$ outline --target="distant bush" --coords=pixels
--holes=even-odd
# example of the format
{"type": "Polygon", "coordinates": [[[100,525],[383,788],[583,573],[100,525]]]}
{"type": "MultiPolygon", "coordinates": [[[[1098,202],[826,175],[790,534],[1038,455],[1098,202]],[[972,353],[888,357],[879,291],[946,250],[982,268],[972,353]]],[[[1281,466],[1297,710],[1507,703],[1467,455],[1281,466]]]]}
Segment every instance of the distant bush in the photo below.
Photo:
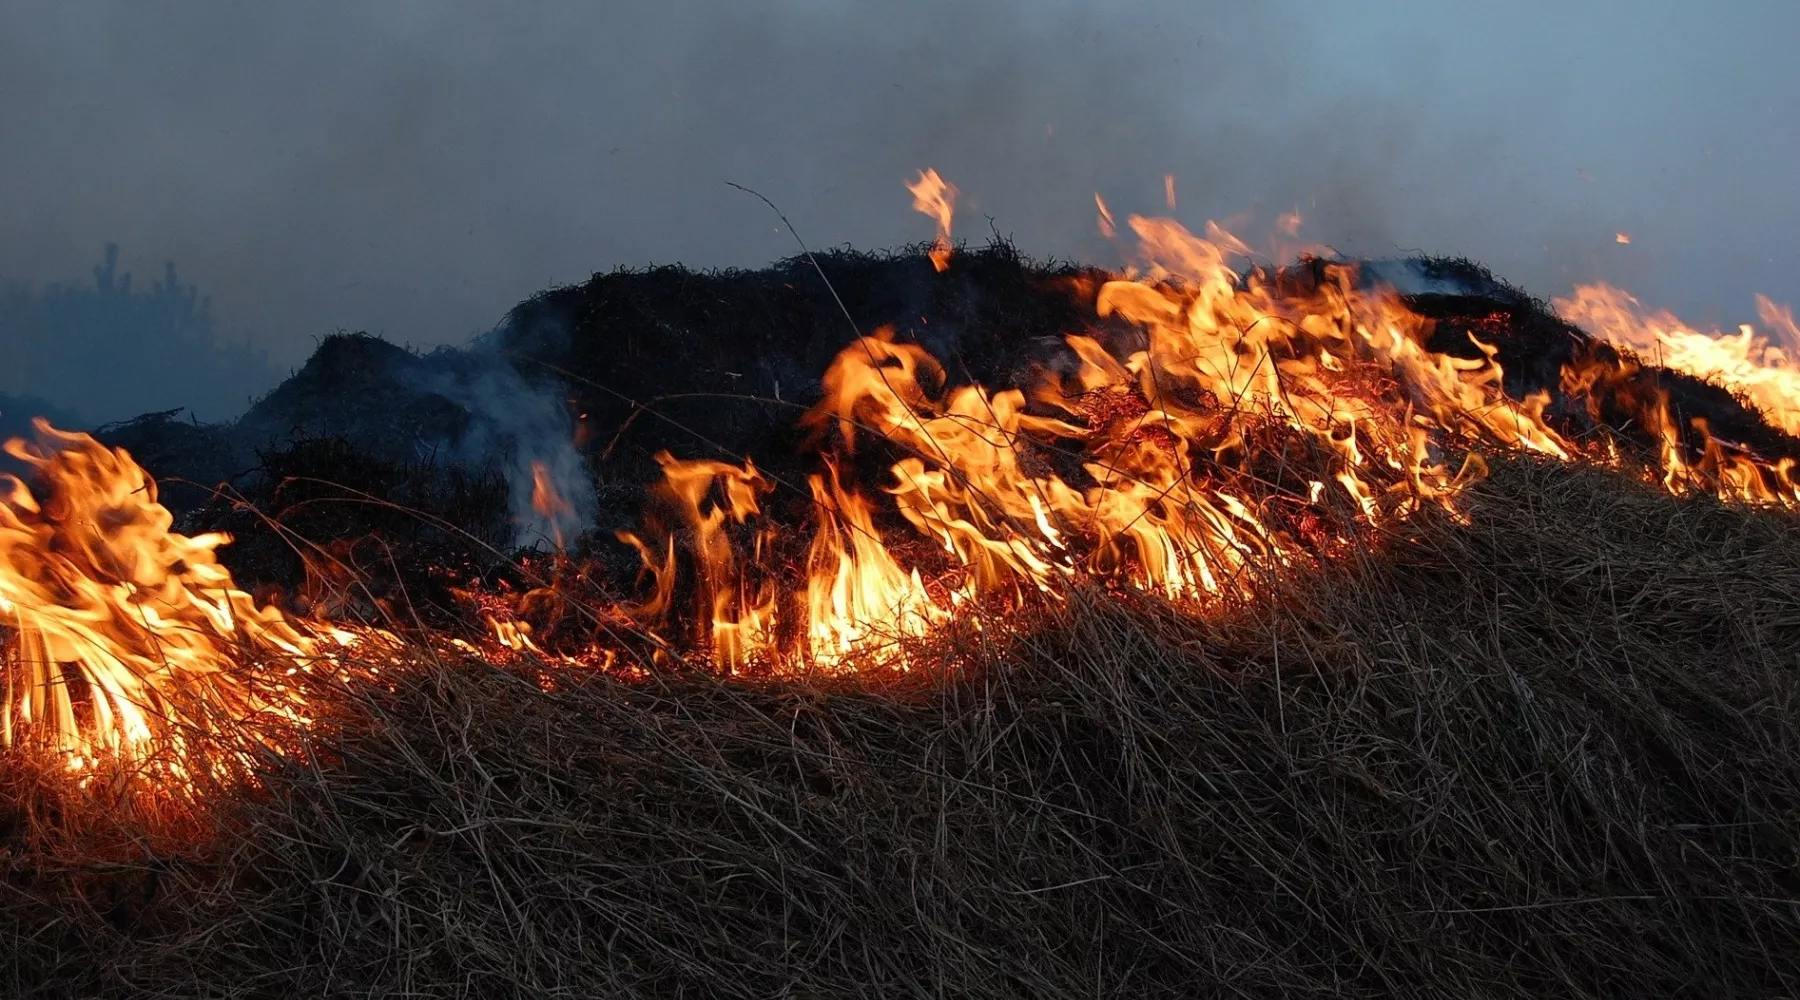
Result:
{"type": "Polygon", "coordinates": [[[9,361],[0,371],[0,393],[46,399],[91,421],[109,421],[173,407],[186,407],[207,420],[229,419],[246,408],[249,397],[272,386],[278,376],[265,351],[242,342],[221,338],[210,312],[210,300],[200,296],[196,287],[180,283],[174,263],[165,264],[163,280],[152,282],[149,290],[133,290],[132,275],[118,272],[118,246],[107,244],[103,263],[93,267],[93,284],[14,285],[0,290],[0,353],[9,361]]]}

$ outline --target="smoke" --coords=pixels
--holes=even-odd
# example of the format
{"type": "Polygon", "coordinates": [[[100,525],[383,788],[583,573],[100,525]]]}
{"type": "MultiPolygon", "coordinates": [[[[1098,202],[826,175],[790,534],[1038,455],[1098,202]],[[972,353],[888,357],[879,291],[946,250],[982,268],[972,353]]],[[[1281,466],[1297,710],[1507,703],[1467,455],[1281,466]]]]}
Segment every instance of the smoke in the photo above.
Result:
{"type": "Polygon", "coordinates": [[[438,454],[471,467],[500,469],[508,482],[511,516],[516,527],[514,545],[528,548],[561,547],[574,542],[583,529],[594,522],[597,500],[592,477],[575,445],[573,419],[558,389],[552,384],[530,382],[488,344],[479,342],[468,356],[473,363],[425,376],[419,389],[440,395],[463,408],[470,416],[465,430],[453,441],[441,442],[438,454]]]}
{"type": "Polygon", "coordinates": [[[1359,277],[1372,283],[1389,286],[1398,294],[1412,296],[1432,294],[1445,295],[1469,295],[1493,298],[1499,297],[1499,288],[1493,283],[1478,279],[1475,275],[1459,271],[1454,274],[1432,269],[1415,259],[1384,259],[1367,261],[1359,263],[1359,277]]]}
{"type": "MultiPolygon", "coordinates": [[[[1091,194],[1102,191],[1118,214],[1163,211],[1162,175],[1175,174],[1183,222],[1236,218],[1253,244],[1283,211],[1305,215],[1304,238],[1380,258],[1418,251],[1474,257],[1539,296],[1563,293],[1576,281],[1608,279],[1698,322],[1748,316],[1755,291],[1793,300],[1800,193],[1788,175],[1800,146],[1787,109],[1800,105],[1800,67],[1786,49],[1800,33],[1800,7],[1786,4],[1589,3],[1427,4],[1192,3],[1187,0],[872,3],[580,0],[501,6],[467,0],[160,5],[97,0],[0,5],[0,278],[49,283],[85,274],[96,246],[117,241],[132,254],[120,266],[155,272],[168,259],[210,294],[221,328],[250,335],[282,365],[296,364],[324,332],[356,328],[417,346],[464,342],[534,291],[626,263],[756,266],[794,250],[776,218],[725,180],[769,194],[813,245],[886,246],[930,237],[932,222],[912,212],[903,182],[931,166],[960,188],[955,236],[984,238],[991,224],[1031,254],[1117,263],[1122,251],[1095,236],[1091,194]]],[[[70,386],[32,389],[82,410],[70,386]]]]}

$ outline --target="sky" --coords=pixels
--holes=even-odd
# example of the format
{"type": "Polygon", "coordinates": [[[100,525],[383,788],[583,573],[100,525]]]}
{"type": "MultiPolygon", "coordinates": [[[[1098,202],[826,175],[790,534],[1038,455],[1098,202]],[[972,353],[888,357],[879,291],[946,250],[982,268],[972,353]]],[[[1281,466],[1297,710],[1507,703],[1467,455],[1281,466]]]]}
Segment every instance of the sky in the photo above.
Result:
{"type": "Polygon", "coordinates": [[[477,0],[314,0],[298,3],[0,0],[0,282],[82,281],[108,241],[145,281],[171,260],[208,295],[220,327],[264,347],[285,371],[335,329],[364,330],[419,347],[465,342],[535,291],[624,265],[759,266],[796,249],[764,204],[726,185],[735,181],[773,198],[812,246],[886,247],[931,237],[902,183],[930,165],[961,189],[957,236],[1011,235],[1028,254],[1118,265],[1125,251],[1095,234],[1094,192],[1120,212],[1163,213],[1163,174],[1175,175],[1182,222],[1230,219],[1251,243],[1272,232],[1277,213],[1299,209],[1306,237],[1352,254],[1441,253],[1471,256],[1545,299],[1602,278],[1698,323],[1754,320],[1753,293],[1800,299],[1800,59],[1800,3],[1514,2],[1504,4],[1006,0],[591,0],[498,4],[477,0]]]}

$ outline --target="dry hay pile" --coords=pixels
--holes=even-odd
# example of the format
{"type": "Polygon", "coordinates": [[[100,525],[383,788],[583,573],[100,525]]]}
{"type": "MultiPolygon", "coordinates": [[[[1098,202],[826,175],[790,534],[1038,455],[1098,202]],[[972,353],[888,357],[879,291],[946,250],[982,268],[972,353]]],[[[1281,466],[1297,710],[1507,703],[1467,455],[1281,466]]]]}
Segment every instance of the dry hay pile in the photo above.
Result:
{"type": "Polygon", "coordinates": [[[550,693],[512,672],[472,662],[424,664],[338,713],[314,766],[271,767],[265,794],[225,800],[206,828],[170,836],[79,796],[42,796],[21,761],[7,761],[0,837],[0,991],[17,996],[890,996],[1792,996],[1800,984],[1800,531],[1791,517],[1669,497],[1601,472],[1507,461],[1472,499],[1472,527],[1429,519],[1330,572],[1287,581],[1276,599],[1199,621],[1151,602],[1088,594],[1006,636],[993,628],[947,639],[938,655],[956,674],[908,687],[748,686],[695,677],[636,684],[564,676],[550,693]]]}

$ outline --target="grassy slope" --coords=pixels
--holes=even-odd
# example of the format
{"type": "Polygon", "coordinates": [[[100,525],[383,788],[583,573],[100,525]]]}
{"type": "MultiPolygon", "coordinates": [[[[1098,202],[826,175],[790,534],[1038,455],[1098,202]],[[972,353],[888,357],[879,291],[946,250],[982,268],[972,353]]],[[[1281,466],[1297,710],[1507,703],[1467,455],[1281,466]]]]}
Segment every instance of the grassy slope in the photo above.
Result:
{"type": "Polygon", "coordinates": [[[23,995],[910,996],[1559,996],[1792,995],[1800,979],[1800,533],[1793,519],[1668,498],[1603,473],[1502,462],[1474,501],[1472,528],[1434,521],[1325,573],[1287,582],[1273,601],[1202,622],[1118,599],[1084,598],[1004,643],[991,632],[960,644],[976,670],[957,682],[889,692],[675,680],[650,688],[595,681],[551,694],[477,663],[427,668],[348,715],[328,767],[274,774],[271,796],[237,806],[216,846],[180,854],[143,842],[135,855],[90,846],[131,832],[98,828],[32,842],[15,823],[0,871],[0,989],[23,995]]]}

